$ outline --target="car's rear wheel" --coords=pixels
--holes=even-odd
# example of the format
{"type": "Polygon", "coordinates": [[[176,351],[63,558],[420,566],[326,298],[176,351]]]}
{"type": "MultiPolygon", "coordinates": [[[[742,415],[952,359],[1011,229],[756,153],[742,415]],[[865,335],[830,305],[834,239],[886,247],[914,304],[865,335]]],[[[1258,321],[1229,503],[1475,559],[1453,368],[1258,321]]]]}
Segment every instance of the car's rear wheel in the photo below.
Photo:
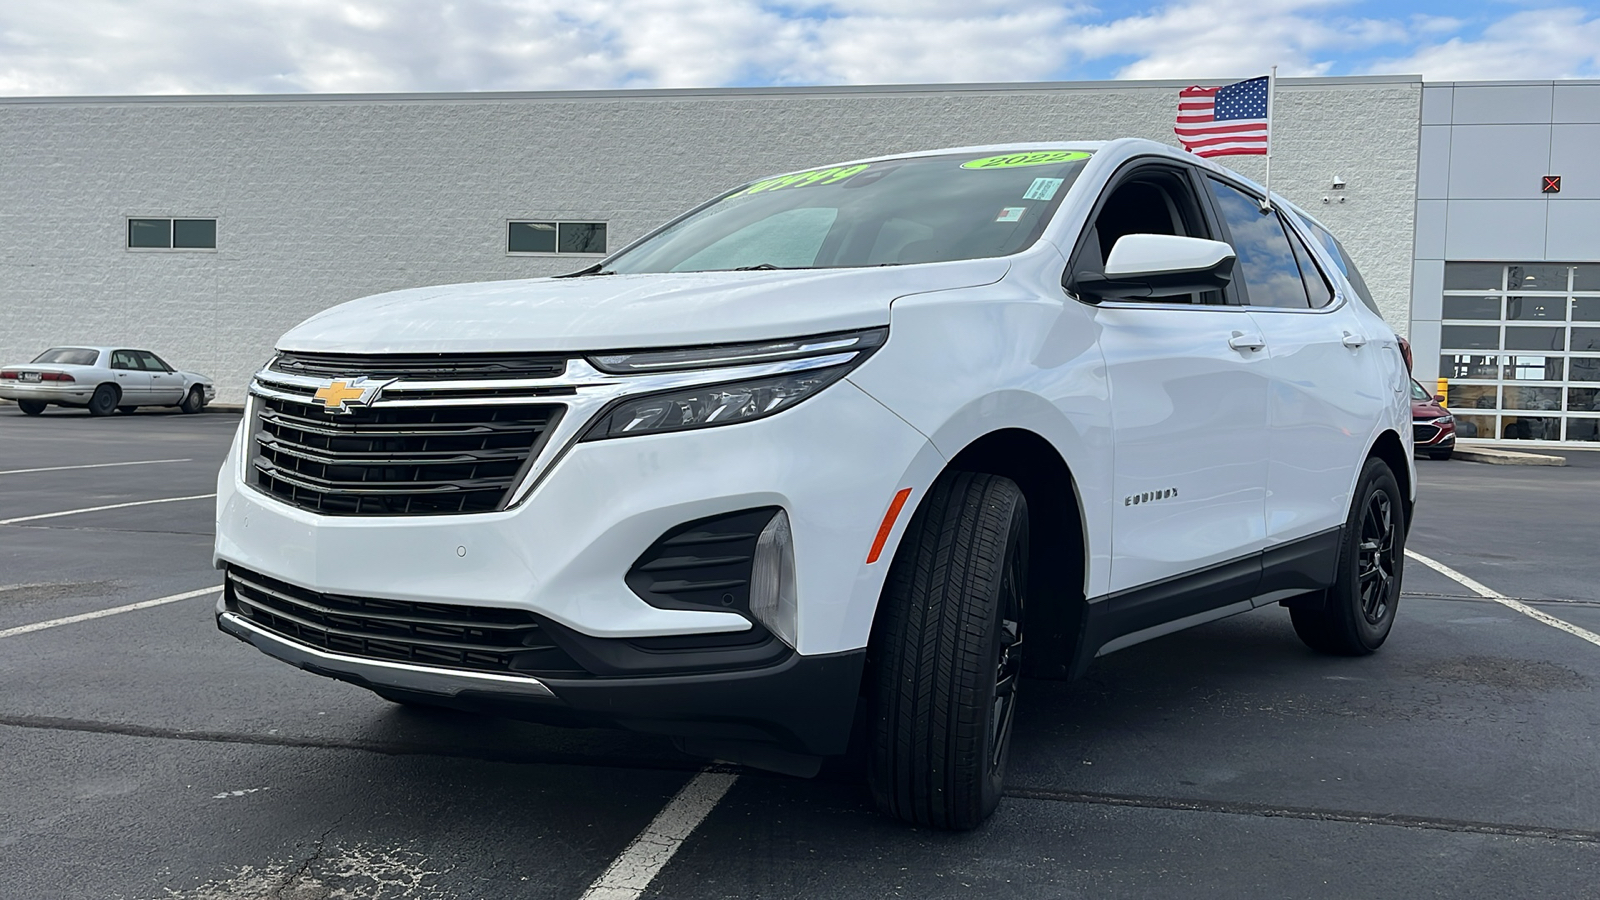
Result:
{"type": "Polygon", "coordinates": [[[203,389],[199,386],[194,386],[187,394],[179,406],[182,412],[189,414],[199,413],[204,408],[204,396],[203,389]]]}
{"type": "Polygon", "coordinates": [[[1376,458],[1367,460],[1344,528],[1335,584],[1326,591],[1322,608],[1290,607],[1294,630],[1306,645],[1319,652],[1337,655],[1358,656],[1372,653],[1385,642],[1393,626],[1401,591],[1406,533],[1405,506],[1397,481],[1387,464],[1376,458]]]}
{"type": "Polygon", "coordinates": [[[109,384],[101,384],[95,390],[88,404],[88,409],[91,415],[99,417],[111,415],[117,407],[120,396],[120,392],[116,386],[109,384]]]}
{"type": "Polygon", "coordinates": [[[42,401],[28,400],[18,400],[17,404],[20,410],[25,414],[31,416],[37,416],[42,414],[46,409],[48,404],[42,401]]]}
{"type": "Polygon", "coordinates": [[[1002,792],[1021,670],[1028,544],[1028,512],[1024,497],[1013,481],[993,475],[957,472],[940,479],[911,520],[887,579],[870,651],[872,710],[869,779],[877,805],[886,813],[915,824],[951,829],[974,829],[995,810],[1002,792]]]}

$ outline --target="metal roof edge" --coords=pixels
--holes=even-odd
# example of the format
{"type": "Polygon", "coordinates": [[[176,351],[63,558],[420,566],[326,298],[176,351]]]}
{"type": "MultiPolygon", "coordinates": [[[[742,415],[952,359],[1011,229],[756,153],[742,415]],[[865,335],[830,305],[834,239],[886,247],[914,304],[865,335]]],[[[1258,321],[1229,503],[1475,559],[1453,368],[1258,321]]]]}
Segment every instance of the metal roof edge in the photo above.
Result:
{"type": "MultiPolygon", "coordinates": [[[[553,91],[349,93],[33,96],[0,97],[0,105],[81,105],[311,103],[365,103],[561,101],[712,99],[771,96],[808,97],[859,96],[892,96],[914,94],[1044,92],[1086,90],[1096,91],[1181,88],[1200,83],[1227,83],[1242,79],[1234,76],[1222,78],[1182,79],[909,84],[630,89],[553,91]]],[[[1422,83],[1419,75],[1360,75],[1277,79],[1281,87],[1373,86],[1422,83]]]]}

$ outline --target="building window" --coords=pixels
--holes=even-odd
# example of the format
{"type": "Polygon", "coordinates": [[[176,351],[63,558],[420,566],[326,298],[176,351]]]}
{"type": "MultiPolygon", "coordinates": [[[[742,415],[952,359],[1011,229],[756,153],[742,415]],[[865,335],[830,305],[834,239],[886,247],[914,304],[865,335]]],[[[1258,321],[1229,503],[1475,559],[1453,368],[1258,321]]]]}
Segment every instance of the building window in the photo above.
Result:
{"type": "Polygon", "coordinates": [[[1442,311],[1440,374],[1450,379],[1449,403],[1463,438],[1582,442],[1600,442],[1600,346],[1600,307],[1600,265],[1541,263],[1447,263],[1442,311]]]}
{"type": "Polygon", "coordinates": [[[127,223],[127,246],[131,249],[216,249],[216,218],[128,218],[127,223]]]}
{"type": "Polygon", "coordinates": [[[509,221],[508,225],[507,254],[604,256],[606,252],[606,222],[509,221]]]}

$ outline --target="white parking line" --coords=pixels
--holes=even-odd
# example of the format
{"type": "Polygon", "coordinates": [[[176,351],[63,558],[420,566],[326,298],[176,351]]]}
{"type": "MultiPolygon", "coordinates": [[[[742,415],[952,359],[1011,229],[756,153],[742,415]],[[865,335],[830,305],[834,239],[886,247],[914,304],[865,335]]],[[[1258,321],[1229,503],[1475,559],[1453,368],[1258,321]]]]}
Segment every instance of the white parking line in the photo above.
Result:
{"type": "Polygon", "coordinates": [[[109,463],[47,467],[0,471],[0,476],[44,472],[115,467],[136,466],[168,463],[191,462],[191,458],[173,459],[151,460],[109,463]]]}
{"type": "Polygon", "coordinates": [[[688,837],[713,809],[737,779],[738,775],[702,770],[682,788],[652,821],[590,886],[580,900],[637,900],[688,837]]]}
{"type": "Polygon", "coordinates": [[[1405,555],[1427,566],[1456,581],[1483,598],[1492,600],[1550,626],[1578,637],[1600,647],[1600,635],[1555,617],[1495,591],[1467,576],[1443,564],[1408,549],[1405,555]]]}
{"type": "Polygon", "coordinates": [[[217,495],[209,492],[209,494],[136,501],[63,511],[26,516],[0,520],[0,526],[32,521],[99,511],[173,502],[213,498],[217,495]]]}
{"type": "Polygon", "coordinates": [[[0,639],[124,613],[180,601],[219,592],[223,588],[220,585],[138,602],[121,606],[37,623],[0,630],[0,639]]]}

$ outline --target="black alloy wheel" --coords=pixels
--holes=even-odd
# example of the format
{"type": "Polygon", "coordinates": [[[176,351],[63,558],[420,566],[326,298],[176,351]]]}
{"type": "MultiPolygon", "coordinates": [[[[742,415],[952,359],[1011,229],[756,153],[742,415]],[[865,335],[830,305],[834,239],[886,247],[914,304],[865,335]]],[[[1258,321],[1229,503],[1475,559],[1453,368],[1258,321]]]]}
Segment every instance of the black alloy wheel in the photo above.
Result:
{"type": "Polygon", "coordinates": [[[1343,531],[1335,583],[1323,593],[1321,606],[1290,606],[1291,618],[1295,631],[1306,645],[1321,653],[1351,656],[1369,655],[1383,645],[1392,630],[1401,593],[1407,528],[1404,500],[1394,474],[1385,462],[1372,457],[1366,461],[1343,531]]]}
{"type": "Polygon", "coordinates": [[[1398,592],[1399,574],[1397,526],[1393,500],[1385,491],[1373,491],[1362,519],[1360,539],[1358,546],[1358,588],[1362,613],[1369,625],[1378,626],[1389,620],[1389,603],[1398,592]]]}
{"type": "Polygon", "coordinates": [[[111,415],[117,407],[120,396],[120,390],[113,384],[101,384],[95,390],[89,402],[88,407],[91,416],[101,417],[111,415]]]}
{"type": "Polygon", "coordinates": [[[996,809],[1002,792],[1015,717],[1018,680],[1022,671],[1029,539],[1027,503],[1014,481],[987,473],[951,472],[937,480],[910,520],[886,580],[868,653],[869,781],[877,805],[884,813],[914,824],[954,830],[975,829],[996,809]]]}

